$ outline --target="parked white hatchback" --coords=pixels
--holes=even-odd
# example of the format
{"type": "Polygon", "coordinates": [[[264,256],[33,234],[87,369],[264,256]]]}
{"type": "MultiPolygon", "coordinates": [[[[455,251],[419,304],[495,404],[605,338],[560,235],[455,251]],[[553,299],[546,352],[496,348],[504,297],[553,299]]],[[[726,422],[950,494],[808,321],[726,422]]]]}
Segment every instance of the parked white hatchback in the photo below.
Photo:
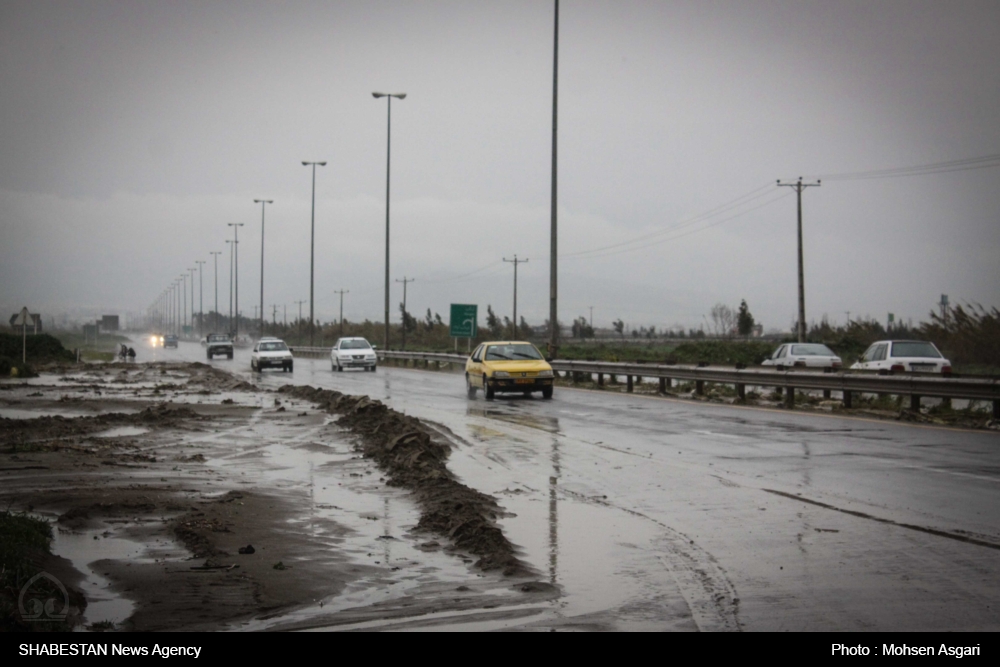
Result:
{"type": "Polygon", "coordinates": [[[886,340],[873,343],[857,362],[851,366],[851,370],[875,370],[883,373],[904,371],[929,373],[950,374],[952,370],[950,361],[943,356],[933,343],[926,341],[903,340],[899,341],[886,340]]]}
{"type": "Polygon", "coordinates": [[[822,344],[800,343],[790,343],[781,345],[770,357],[762,362],[762,366],[772,366],[779,370],[783,370],[794,367],[805,368],[818,368],[840,370],[842,366],[842,359],[827,346],[822,344]]]}
{"type": "Polygon", "coordinates": [[[293,372],[293,354],[284,341],[273,337],[263,337],[254,345],[251,356],[251,370],[261,372],[264,368],[280,366],[283,371],[293,372]]]}
{"type": "Polygon", "coordinates": [[[359,337],[338,338],[331,351],[331,366],[334,371],[342,371],[346,368],[362,368],[366,371],[376,372],[377,358],[374,348],[365,338],[359,337]]]}

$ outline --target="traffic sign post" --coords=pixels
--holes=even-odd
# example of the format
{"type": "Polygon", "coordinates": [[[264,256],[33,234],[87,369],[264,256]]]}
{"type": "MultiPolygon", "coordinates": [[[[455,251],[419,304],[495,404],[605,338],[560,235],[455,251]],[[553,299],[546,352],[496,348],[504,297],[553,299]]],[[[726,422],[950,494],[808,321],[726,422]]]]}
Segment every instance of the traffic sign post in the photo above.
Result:
{"type": "Polygon", "coordinates": [[[469,346],[471,349],[471,339],[477,335],[477,316],[478,306],[474,304],[451,304],[450,309],[450,336],[454,338],[457,351],[458,338],[467,338],[469,341],[469,346]]]}
{"type": "Polygon", "coordinates": [[[26,331],[29,324],[34,325],[34,318],[30,313],[27,307],[23,307],[20,313],[14,322],[14,326],[21,326],[23,334],[22,337],[22,364],[26,364],[26,331]]]}

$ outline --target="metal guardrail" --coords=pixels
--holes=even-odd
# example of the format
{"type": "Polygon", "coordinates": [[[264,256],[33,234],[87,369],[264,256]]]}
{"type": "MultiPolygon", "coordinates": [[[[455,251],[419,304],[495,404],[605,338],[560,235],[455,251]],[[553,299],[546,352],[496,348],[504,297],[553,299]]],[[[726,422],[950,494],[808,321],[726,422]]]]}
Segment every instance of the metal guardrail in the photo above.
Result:
{"type": "MultiPolygon", "coordinates": [[[[553,360],[550,365],[556,372],[597,375],[599,385],[603,385],[605,376],[625,376],[628,391],[632,391],[635,378],[658,378],[661,392],[672,386],[673,381],[694,382],[696,394],[703,394],[706,383],[735,385],[738,396],[744,399],[746,387],[772,387],[784,392],[786,405],[793,406],[796,390],[821,390],[828,398],[831,392],[840,392],[845,407],[851,407],[854,393],[909,395],[911,409],[918,409],[921,397],[985,401],[992,402],[994,418],[1000,419],[1000,380],[993,378],[958,378],[918,374],[879,375],[874,373],[843,371],[833,373],[797,370],[743,369],[724,367],[568,360],[553,360]]],[[[438,366],[445,364],[464,365],[469,355],[463,354],[376,350],[380,359],[385,360],[436,362],[438,366]]],[[[311,347],[294,347],[294,353],[309,356],[329,355],[331,348],[311,347]]]]}

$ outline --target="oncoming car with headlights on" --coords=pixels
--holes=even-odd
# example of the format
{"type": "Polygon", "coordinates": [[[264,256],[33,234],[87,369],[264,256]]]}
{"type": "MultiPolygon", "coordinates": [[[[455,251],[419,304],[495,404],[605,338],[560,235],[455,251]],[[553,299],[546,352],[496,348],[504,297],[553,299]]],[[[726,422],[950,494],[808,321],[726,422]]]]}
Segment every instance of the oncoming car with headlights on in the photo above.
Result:
{"type": "Polygon", "coordinates": [[[477,390],[482,389],[487,400],[493,400],[495,393],[521,393],[527,396],[536,391],[541,392],[543,398],[551,400],[553,393],[554,372],[551,367],[534,345],[528,342],[518,341],[509,342],[485,342],[478,346],[472,353],[466,363],[466,383],[468,398],[475,398],[477,390]]]}

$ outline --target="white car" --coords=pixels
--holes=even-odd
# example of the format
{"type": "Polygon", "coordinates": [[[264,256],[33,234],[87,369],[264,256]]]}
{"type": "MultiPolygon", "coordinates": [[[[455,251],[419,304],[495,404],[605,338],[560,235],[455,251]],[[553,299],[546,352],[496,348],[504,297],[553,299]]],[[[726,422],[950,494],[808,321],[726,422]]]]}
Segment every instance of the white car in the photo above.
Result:
{"type": "Polygon", "coordinates": [[[830,368],[834,370],[840,370],[842,366],[842,359],[828,347],[822,344],[802,343],[789,343],[781,345],[770,358],[763,361],[761,366],[772,366],[779,370],[783,370],[794,367],[803,368],[830,368]]]}
{"type": "Polygon", "coordinates": [[[886,340],[873,343],[857,362],[851,366],[851,370],[875,370],[883,373],[904,371],[945,374],[950,374],[952,370],[950,361],[943,356],[933,343],[926,341],[903,340],[899,341],[886,340]]]}
{"type": "Polygon", "coordinates": [[[342,371],[346,368],[362,368],[366,371],[376,372],[377,358],[374,348],[365,338],[357,337],[338,338],[331,351],[331,366],[334,371],[342,371]]]}
{"type": "Polygon", "coordinates": [[[251,358],[251,370],[259,372],[268,367],[281,367],[283,371],[293,372],[293,358],[292,351],[283,340],[271,337],[263,337],[253,347],[251,358]]]}

